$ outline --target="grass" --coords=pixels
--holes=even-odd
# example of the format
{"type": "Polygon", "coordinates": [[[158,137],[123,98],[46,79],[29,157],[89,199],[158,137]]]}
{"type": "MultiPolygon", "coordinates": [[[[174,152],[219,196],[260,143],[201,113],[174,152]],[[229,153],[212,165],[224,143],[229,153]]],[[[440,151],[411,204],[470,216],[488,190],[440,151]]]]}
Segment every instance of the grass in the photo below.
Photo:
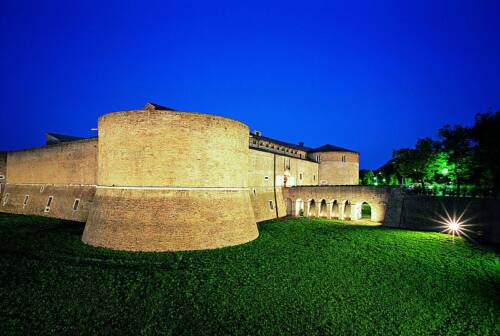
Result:
{"type": "Polygon", "coordinates": [[[278,334],[317,335],[331,334],[362,335],[498,335],[500,331],[500,259],[497,254],[443,234],[398,230],[373,226],[351,225],[325,220],[300,218],[270,221],[259,224],[260,237],[255,241],[239,246],[215,250],[173,253],[125,253],[90,247],[79,242],[84,224],[50,219],[0,214],[0,329],[2,334],[125,334],[199,335],[274,335],[278,334]]]}

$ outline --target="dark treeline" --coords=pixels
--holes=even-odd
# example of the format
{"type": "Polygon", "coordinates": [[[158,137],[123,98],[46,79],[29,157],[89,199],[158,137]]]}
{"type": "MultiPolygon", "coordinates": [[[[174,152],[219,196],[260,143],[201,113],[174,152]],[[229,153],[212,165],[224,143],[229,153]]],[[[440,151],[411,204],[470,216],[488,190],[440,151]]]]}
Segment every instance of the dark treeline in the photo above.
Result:
{"type": "Polygon", "coordinates": [[[470,127],[459,125],[446,125],[439,130],[439,138],[436,140],[429,138],[418,139],[414,148],[405,148],[394,150],[392,159],[383,166],[375,171],[367,170],[360,171],[360,183],[364,185],[400,185],[413,192],[436,195],[471,196],[489,196],[498,197],[500,192],[500,111],[495,112],[481,113],[476,114],[474,126],[470,127]]]}

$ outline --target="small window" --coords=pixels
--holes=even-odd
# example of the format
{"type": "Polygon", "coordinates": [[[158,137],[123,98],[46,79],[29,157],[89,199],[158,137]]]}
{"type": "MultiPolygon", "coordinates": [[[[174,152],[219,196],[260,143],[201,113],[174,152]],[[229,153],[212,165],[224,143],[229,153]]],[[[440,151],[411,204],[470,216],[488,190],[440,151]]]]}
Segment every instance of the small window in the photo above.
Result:
{"type": "Polygon", "coordinates": [[[75,199],[73,205],[73,211],[77,211],[79,206],[80,200],[81,199],[75,199]]]}
{"type": "Polygon", "coordinates": [[[314,174],[313,176],[313,181],[317,180],[316,179],[316,176],[314,174]]]}
{"type": "Polygon", "coordinates": [[[269,180],[269,176],[264,176],[264,180],[267,180],[265,181],[269,180]]]}
{"type": "Polygon", "coordinates": [[[5,176],[4,175],[0,175],[0,179],[5,179],[5,176]]]}
{"type": "Polygon", "coordinates": [[[301,172],[299,175],[299,179],[302,180],[303,179],[303,175],[301,172]]]}
{"type": "Polygon", "coordinates": [[[256,189],[254,187],[253,192],[254,196],[256,196],[256,189]]]}
{"type": "Polygon", "coordinates": [[[6,193],[3,200],[3,206],[4,206],[8,203],[10,196],[10,194],[8,193],[6,193]]]}
{"type": "Polygon", "coordinates": [[[257,142],[254,140],[252,143],[255,145],[257,142]]]}
{"type": "Polygon", "coordinates": [[[23,207],[24,209],[27,205],[29,201],[29,195],[25,195],[25,197],[23,203],[23,207]]]}
{"type": "Polygon", "coordinates": [[[53,198],[53,196],[49,196],[47,202],[46,206],[44,210],[44,212],[49,212],[50,210],[51,205],[53,198]]]}
{"type": "Polygon", "coordinates": [[[40,188],[40,192],[41,194],[44,190],[44,188],[43,184],[40,188]]]}
{"type": "Polygon", "coordinates": [[[274,210],[274,204],[272,200],[270,200],[269,203],[270,210],[274,210]]]}

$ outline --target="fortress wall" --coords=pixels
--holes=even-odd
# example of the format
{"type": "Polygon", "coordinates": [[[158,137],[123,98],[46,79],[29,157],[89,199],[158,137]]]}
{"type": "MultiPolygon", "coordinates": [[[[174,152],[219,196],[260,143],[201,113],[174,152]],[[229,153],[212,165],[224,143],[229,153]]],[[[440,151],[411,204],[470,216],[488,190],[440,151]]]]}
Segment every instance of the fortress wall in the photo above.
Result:
{"type": "Polygon", "coordinates": [[[82,239],[86,243],[115,249],[138,251],[169,251],[215,248],[244,243],[257,238],[258,233],[251,205],[248,183],[248,127],[240,122],[216,116],[168,110],[155,110],[148,109],[111,113],[99,118],[99,155],[98,184],[93,208],[89,216],[82,239]]]}
{"type": "Polygon", "coordinates": [[[98,185],[147,186],[222,187],[247,187],[248,145],[248,134],[242,135],[248,129],[246,125],[230,119],[209,115],[194,113],[171,111],[149,111],[138,110],[132,111],[110,113],[99,118],[99,172],[98,185]]]}
{"type": "Polygon", "coordinates": [[[320,152],[313,155],[319,154],[321,159],[319,166],[319,184],[332,185],[359,185],[359,154],[350,152],[320,152]],[[344,155],[346,159],[346,162],[342,162],[342,158],[344,155]]]}
{"type": "Polygon", "coordinates": [[[289,175],[287,183],[314,184],[318,176],[318,164],[313,162],[257,150],[250,149],[249,158],[249,165],[248,176],[251,198],[256,221],[261,221],[286,216],[286,208],[283,196],[283,178],[286,170],[289,175]],[[300,179],[300,173],[302,173],[302,179],[300,179]],[[278,210],[276,213],[276,205],[278,210]],[[275,178],[275,183],[272,182],[275,178]],[[272,207],[270,202],[273,203],[272,207]]]}
{"type": "Polygon", "coordinates": [[[454,213],[457,219],[464,212],[462,220],[467,220],[468,229],[467,233],[473,236],[477,234],[482,235],[488,240],[493,243],[500,244],[500,200],[491,199],[446,197],[424,196],[404,196],[402,204],[400,223],[399,227],[407,229],[438,231],[445,229],[445,224],[436,223],[436,220],[441,220],[447,217],[444,208],[453,217],[454,213]]]}
{"type": "Polygon", "coordinates": [[[0,152],[0,200],[2,199],[2,195],[5,187],[6,179],[6,168],[7,152],[0,152]]]}
{"type": "Polygon", "coordinates": [[[93,203],[93,199],[95,191],[95,186],[83,186],[45,185],[7,184],[0,206],[0,211],[3,212],[28,215],[34,215],[65,219],[83,222],[87,220],[88,215],[93,203]],[[49,210],[45,211],[48,201],[49,196],[53,196],[49,210]],[[79,200],[78,207],[74,208],[76,199],[79,200]]]}
{"type": "Polygon", "coordinates": [[[247,191],[206,191],[187,190],[183,191],[175,190],[137,190],[108,188],[98,189],[95,199],[96,207],[89,222],[85,228],[84,241],[92,245],[131,251],[167,251],[209,249],[240,244],[256,239],[258,235],[247,191]],[[100,226],[96,223],[106,223],[100,226]]]}
{"type": "Polygon", "coordinates": [[[35,215],[80,221],[86,221],[95,191],[95,187],[97,151],[97,139],[89,139],[12,152],[7,153],[7,183],[2,187],[3,191],[0,206],[0,211],[5,212],[30,215],[35,215]],[[53,196],[49,210],[45,211],[49,196],[53,196]],[[73,211],[74,203],[78,199],[78,207],[73,211]]]}
{"type": "Polygon", "coordinates": [[[95,138],[46,146],[38,148],[9,152],[7,159],[7,166],[8,184],[14,184],[22,183],[27,184],[62,184],[95,185],[96,181],[97,157],[97,138],[95,138]]]}

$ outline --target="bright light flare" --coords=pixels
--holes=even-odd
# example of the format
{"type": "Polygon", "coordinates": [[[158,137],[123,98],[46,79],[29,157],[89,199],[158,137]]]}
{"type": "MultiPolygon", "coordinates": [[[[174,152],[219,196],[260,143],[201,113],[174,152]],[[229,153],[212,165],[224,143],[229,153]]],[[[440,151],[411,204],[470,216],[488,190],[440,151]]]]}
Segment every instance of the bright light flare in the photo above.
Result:
{"type": "Polygon", "coordinates": [[[445,216],[438,214],[439,219],[431,219],[435,222],[438,223],[443,230],[442,231],[443,233],[447,233],[453,236],[465,236],[466,238],[473,239],[466,232],[473,232],[466,227],[473,226],[473,225],[469,223],[472,218],[465,219],[464,216],[467,211],[468,207],[467,205],[461,214],[457,215],[454,211],[451,215],[443,204],[441,204],[444,211],[445,216]]]}
{"type": "Polygon", "coordinates": [[[455,221],[451,221],[453,222],[448,223],[448,228],[453,231],[459,231],[460,229],[460,223],[455,221]]]}

